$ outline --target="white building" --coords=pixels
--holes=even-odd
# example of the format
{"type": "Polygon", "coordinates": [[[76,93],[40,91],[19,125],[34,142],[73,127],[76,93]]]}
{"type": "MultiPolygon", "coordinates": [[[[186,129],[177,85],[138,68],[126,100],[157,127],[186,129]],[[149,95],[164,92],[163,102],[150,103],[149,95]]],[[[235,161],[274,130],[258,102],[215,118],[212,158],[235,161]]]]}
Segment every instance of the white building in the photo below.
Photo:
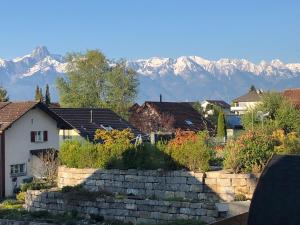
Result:
{"type": "Polygon", "coordinates": [[[240,115],[244,114],[249,110],[254,108],[262,101],[263,93],[261,90],[250,90],[248,93],[233,100],[233,106],[231,107],[231,111],[235,113],[234,114],[240,115]]]}
{"type": "Polygon", "coordinates": [[[215,113],[214,110],[216,107],[222,110],[226,116],[227,115],[230,114],[230,105],[226,102],[222,100],[205,100],[201,102],[201,106],[203,110],[205,117],[209,117],[207,116],[212,115],[215,113]]]}
{"type": "Polygon", "coordinates": [[[42,152],[51,149],[59,150],[59,129],[69,129],[69,125],[54,113],[45,105],[43,103],[31,102],[5,102],[7,103],[1,102],[0,105],[0,183],[0,197],[11,196],[16,188],[22,183],[25,178],[33,177],[38,175],[39,170],[38,166],[40,165],[35,154],[38,152],[42,152]]]}

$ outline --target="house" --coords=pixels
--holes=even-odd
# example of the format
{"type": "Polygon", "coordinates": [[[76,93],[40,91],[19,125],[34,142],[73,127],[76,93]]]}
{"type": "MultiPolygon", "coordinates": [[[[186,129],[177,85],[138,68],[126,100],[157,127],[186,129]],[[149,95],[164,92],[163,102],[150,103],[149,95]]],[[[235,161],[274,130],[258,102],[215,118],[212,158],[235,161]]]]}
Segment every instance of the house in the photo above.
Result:
{"type": "Polygon", "coordinates": [[[283,96],[291,102],[296,106],[296,108],[300,109],[300,88],[297,88],[293,89],[288,89],[282,92],[283,96]]]}
{"type": "Polygon", "coordinates": [[[231,138],[236,136],[237,135],[243,130],[243,126],[241,121],[241,117],[238,115],[232,114],[228,114],[230,115],[225,115],[226,128],[227,138],[231,138]]]}
{"type": "Polygon", "coordinates": [[[233,106],[231,107],[231,111],[235,114],[241,115],[244,114],[250,109],[254,108],[257,104],[261,103],[263,95],[263,91],[261,90],[257,90],[253,89],[255,90],[250,90],[248,93],[233,100],[233,106]]]}
{"type": "Polygon", "coordinates": [[[39,176],[41,171],[39,160],[36,154],[50,149],[54,149],[58,150],[59,146],[59,129],[68,129],[70,126],[54,113],[45,105],[43,103],[33,102],[0,102],[0,164],[1,168],[0,173],[0,193],[1,197],[7,196],[11,196],[16,188],[22,183],[24,179],[34,176],[39,176]]]}
{"type": "Polygon", "coordinates": [[[107,109],[99,108],[51,108],[51,110],[69,124],[72,128],[71,130],[67,129],[61,129],[59,132],[60,139],[60,143],[66,140],[77,139],[86,139],[92,141],[94,140],[95,131],[98,129],[109,130],[115,129],[119,130],[123,130],[129,127],[136,136],[142,135],[142,133],[128,122],[119,116],[111,110],[107,109]]]}
{"type": "Polygon", "coordinates": [[[226,116],[227,115],[230,114],[230,105],[226,102],[222,100],[205,100],[201,102],[201,106],[203,110],[205,113],[205,117],[209,117],[207,116],[212,115],[216,112],[214,112],[214,108],[216,107],[222,110],[226,116]]]}
{"type": "Polygon", "coordinates": [[[155,102],[148,101],[141,105],[135,104],[130,110],[131,116],[130,114],[129,122],[146,134],[150,134],[152,132],[160,132],[174,133],[176,129],[195,131],[207,130],[213,133],[215,129],[213,125],[207,120],[198,112],[194,109],[190,103],[180,102],[161,102],[163,101],[155,102]]]}

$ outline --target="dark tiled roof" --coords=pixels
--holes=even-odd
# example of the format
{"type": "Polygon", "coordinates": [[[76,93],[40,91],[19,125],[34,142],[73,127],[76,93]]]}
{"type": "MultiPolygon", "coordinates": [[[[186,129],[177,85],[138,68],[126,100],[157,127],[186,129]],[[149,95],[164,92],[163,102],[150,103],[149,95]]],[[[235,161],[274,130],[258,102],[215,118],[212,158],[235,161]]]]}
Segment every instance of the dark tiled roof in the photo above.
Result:
{"type": "Polygon", "coordinates": [[[299,211],[300,205],[300,155],[275,155],[267,165],[260,177],[252,199],[249,212],[248,225],[300,225],[300,215],[299,211]]]}
{"type": "Polygon", "coordinates": [[[300,108],[300,88],[296,89],[288,89],[283,92],[283,96],[287,98],[290,101],[298,108],[300,108]]]}
{"type": "Polygon", "coordinates": [[[263,92],[262,92],[258,90],[251,90],[253,91],[249,91],[248,93],[233,100],[233,102],[257,102],[261,101],[263,96],[263,92]]]}
{"type": "MultiPolygon", "coordinates": [[[[138,110],[142,110],[142,108],[147,107],[153,107],[160,115],[164,115],[163,114],[172,116],[174,120],[174,128],[176,129],[191,130],[195,131],[206,130],[213,131],[214,129],[213,125],[202,116],[198,111],[194,109],[190,103],[184,102],[145,102],[138,110]],[[189,125],[187,121],[193,122],[189,125]]],[[[137,115],[138,115],[138,111],[137,110],[137,115]]]]}
{"type": "Polygon", "coordinates": [[[94,140],[94,134],[97,129],[103,129],[100,125],[106,126],[110,126],[114,129],[121,130],[128,128],[132,130],[135,135],[142,134],[139,130],[134,127],[128,122],[109,109],[95,108],[52,108],[51,110],[61,117],[75,129],[79,131],[81,136],[90,140],[94,140]],[[90,121],[92,117],[92,122],[90,121]]]}
{"type": "Polygon", "coordinates": [[[62,119],[48,109],[44,104],[39,102],[28,101],[26,102],[0,102],[0,122],[1,126],[0,127],[0,131],[6,130],[9,127],[16,121],[20,118],[30,110],[36,107],[37,107],[44,111],[50,116],[58,122],[62,126],[67,126],[62,119]]]}
{"type": "Polygon", "coordinates": [[[209,103],[220,107],[224,109],[230,109],[231,105],[226,102],[222,100],[204,100],[208,102],[209,102],[209,103]]]}

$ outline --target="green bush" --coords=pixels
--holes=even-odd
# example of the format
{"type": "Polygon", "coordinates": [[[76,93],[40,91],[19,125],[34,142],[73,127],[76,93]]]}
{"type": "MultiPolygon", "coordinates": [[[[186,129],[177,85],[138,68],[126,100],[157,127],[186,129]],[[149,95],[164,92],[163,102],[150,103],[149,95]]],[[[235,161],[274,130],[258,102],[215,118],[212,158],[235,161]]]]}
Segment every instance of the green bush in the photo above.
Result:
{"type": "Polygon", "coordinates": [[[28,183],[22,183],[20,186],[21,193],[22,192],[26,192],[28,190],[35,190],[48,189],[54,186],[52,185],[54,184],[50,184],[46,182],[43,180],[33,180],[32,182],[28,183]]]}
{"type": "Polygon", "coordinates": [[[186,168],[192,170],[200,170],[205,171],[209,169],[209,161],[212,155],[212,151],[208,141],[208,133],[204,132],[197,134],[192,133],[193,139],[191,140],[184,140],[182,144],[174,146],[159,141],[155,146],[148,143],[144,143],[136,146],[127,142],[129,140],[121,139],[123,141],[111,139],[111,141],[107,141],[103,144],[97,143],[91,143],[87,141],[80,141],[76,140],[72,141],[67,141],[62,144],[59,154],[60,163],[68,167],[81,168],[127,169],[157,169],[159,168],[167,170],[186,168]]]}
{"type": "Polygon", "coordinates": [[[247,199],[247,197],[243,194],[236,194],[234,197],[234,201],[246,201],[247,199]]]}
{"type": "Polygon", "coordinates": [[[168,156],[164,153],[164,149],[165,145],[159,142],[155,145],[149,144],[150,143],[145,143],[130,149],[123,153],[123,161],[124,169],[160,169],[158,168],[164,169],[168,169],[167,160],[168,160],[168,156]]]}
{"type": "Polygon", "coordinates": [[[209,168],[209,162],[212,157],[213,153],[211,146],[209,142],[209,136],[207,132],[200,132],[196,134],[178,134],[174,141],[170,142],[166,150],[172,159],[180,165],[192,171],[200,170],[201,171],[207,171],[209,168]],[[180,138],[177,136],[180,135],[180,138]]]}
{"type": "Polygon", "coordinates": [[[25,198],[26,192],[19,192],[16,196],[17,201],[18,201],[22,203],[26,202],[25,201],[25,198]]]}
{"type": "Polygon", "coordinates": [[[224,152],[224,167],[228,169],[232,169],[236,172],[260,172],[268,160],[274,152],[274,148],[275,144],[274,139],[269,135],[261,131],[247,131],[236,139],[229,142],[226,146],[224,152]]]}

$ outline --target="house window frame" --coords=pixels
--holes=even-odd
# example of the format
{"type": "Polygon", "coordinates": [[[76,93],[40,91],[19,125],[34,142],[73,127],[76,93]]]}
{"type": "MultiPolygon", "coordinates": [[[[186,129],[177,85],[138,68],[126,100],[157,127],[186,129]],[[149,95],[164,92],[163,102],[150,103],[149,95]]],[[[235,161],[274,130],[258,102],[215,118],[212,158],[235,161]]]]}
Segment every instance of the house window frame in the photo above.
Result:
{"type": "Polygon", "coordinates": [[[10,165],[10,175],[11,177],[15,177],[26,176],[27,170],[27,168],[26,163],[21,163],[17,164],[14,164],[10,165]]]}
{"type": "Polygon", "coordinates": [[[64,142],[66,140],[72,140],[71,130],[63,130],[63,138],[64,142]]]}
{"type": "Polygon", "coordinates": [[[35,142],[44,142],[44,132],[42,131],[34,131],[35,137],[35,142]]]}
{"type": "Polygon", "coordinates": [[[39,130],[37,131],[31,131],[31,142],[36,143],[43,143],[48,141],[48,131],[39,130]]]}

